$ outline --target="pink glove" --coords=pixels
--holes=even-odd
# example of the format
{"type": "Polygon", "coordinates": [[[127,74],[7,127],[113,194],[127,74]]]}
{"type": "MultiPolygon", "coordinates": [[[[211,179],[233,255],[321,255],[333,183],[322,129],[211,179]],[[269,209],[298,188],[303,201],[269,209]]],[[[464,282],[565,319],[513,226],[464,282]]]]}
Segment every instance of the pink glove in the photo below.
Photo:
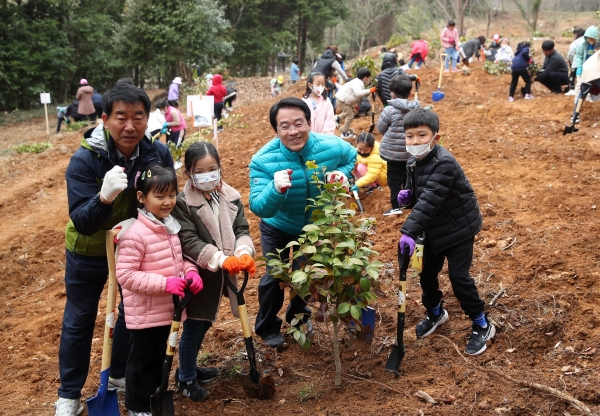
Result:
{"type": "Polygon", "coordinates": [[[401,205],[408,205],[411,201],[412,195],[412,191],[408,189],[406,189],[400,191],[397,197],[398,203],[401,205]]]}
{"type": "Polygon", "coordinates": [[[187,286],[187,281],[184,279],[173,277],[169,277],[167,280],[165,290],[168,293],[182,297],[185,296],[184,291],[187,286]]]}
{"type": "Polygon", "coordinates": [[[199,274],[195,271],[191,271],[187,272],[185,276],[186,280],[191,280],[193,281],[189,285],[190,290],[194,295],[200,292],[203,288],[203,283],[202,279],[199,274]]]}

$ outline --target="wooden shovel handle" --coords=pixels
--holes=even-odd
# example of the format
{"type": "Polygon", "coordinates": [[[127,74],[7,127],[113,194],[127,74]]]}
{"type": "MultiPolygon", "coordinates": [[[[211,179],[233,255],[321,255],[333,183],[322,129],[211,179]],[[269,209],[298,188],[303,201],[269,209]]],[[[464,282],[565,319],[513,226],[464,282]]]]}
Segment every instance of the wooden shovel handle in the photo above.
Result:
{"type": "Polygon", "coordinates": [[[106,312],[105,327],[103,344],[101,372],[110,367],[111,363],[112,345],[113,332],[117,317],[115,310],[115,295],[117,283],[116,276],[116,262],[114,238],[118,234],[119,230],[108,230],[106,233],[106,247],[108,267],[108,282],[106,312]]]}

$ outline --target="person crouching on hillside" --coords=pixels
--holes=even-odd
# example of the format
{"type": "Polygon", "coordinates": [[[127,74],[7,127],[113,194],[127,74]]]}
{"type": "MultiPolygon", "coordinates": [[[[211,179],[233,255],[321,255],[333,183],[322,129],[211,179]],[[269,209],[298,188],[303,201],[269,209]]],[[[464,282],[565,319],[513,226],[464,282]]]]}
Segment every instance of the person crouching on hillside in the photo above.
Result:
{"type": "Polygon", "coordinates": [[[355,112],[354,107],[360,99],[367,96],[371,93],[376,92],[377,87],[365,88],[371,82],[371,72],[366,68],[360,68],[357,72],[357,77],[342,86],[341,87],[336,95],[338,105],[341,110],[340,118],[345,121],[341,129],[342,133],[341,135],[342,139],[347,140],[354,138],[354,134],[349,130],[354,117],[355,112]]]}
{"type": "Polygon", "coordinates": [[[486,39],[483,35],[478,37],[470,40],[462,44],[459,49],[459,56],[460,54],[462,64],[468,67],[470,58],[474,55],[478,58],[480,57],[480,51],[485,43],[486,39]]]}
{"type": "Polygon", "coordinates": [[[404,119],[406,146],[411,158],[407,164],[407,188],[399,193],[398,202],[413,208],[401,229],[402,235],[399,242],[399,250],[402,255],[408,249],[411,256],[414,251],[416,238],[424,234],[423,268],[420,274],[420,283],[422,290],[422,304],[427,310],[427,316],[416,325],[416,338],[423,338],[430,335],[449,319],[448,311],[443,308],[442,293],[439,287],[438,275],[446,258],[448,262],[448,274],[454,293],[462,309],[473,320],[471,334],[464,353],[470,355],[479,355],[487,349],[486,342],[495,336],[496,329],[484,313],[485,302],[479,297],[475,282],[469,275],[473,254],[474,237],[482,228],[482,217],[474,191],[457,160],[443,147],[438,145],[439,137],[439,117],[430,110],[416,109],[407,114],[404,119]]]}
{"type": "Polygon", "coordinates": [[[367,193],[371,193],[374,189],[383,187],[387,185],[387,163],[381,159],[379,152],[380,145],[375,139],[373,133],[363,133],[358,134],[356,147],[358,156],[355,168],[353,172],[355,179],[355,183],[351,189],[353,191],[358,191],[362,188],[367,188],[367,193]]]}

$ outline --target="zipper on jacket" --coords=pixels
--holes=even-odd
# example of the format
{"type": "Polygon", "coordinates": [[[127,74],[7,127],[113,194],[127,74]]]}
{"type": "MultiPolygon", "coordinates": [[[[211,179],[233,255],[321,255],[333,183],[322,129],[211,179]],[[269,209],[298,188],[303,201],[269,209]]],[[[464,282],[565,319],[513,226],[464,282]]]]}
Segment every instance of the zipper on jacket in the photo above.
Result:
{"type": "MultiPolygon", "coordinates": [[[[299,158],[303,169],[303,173],[305,178],[306,190],[306,199],[307,201],[310,197],[310,190],[309,185],[310,187],[309,179],[307,175],[307,169],[305,164],[301,155],[299,153],[299,158]]],[[[304,225],[308,224],[309,220],[309,210],[305,210],[305,218],[304,225]]]]}

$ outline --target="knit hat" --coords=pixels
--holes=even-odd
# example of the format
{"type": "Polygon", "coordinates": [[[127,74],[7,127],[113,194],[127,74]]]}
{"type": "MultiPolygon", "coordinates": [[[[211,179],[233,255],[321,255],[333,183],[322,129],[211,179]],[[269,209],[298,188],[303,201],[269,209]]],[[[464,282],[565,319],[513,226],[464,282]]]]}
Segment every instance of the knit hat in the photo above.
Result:
{"type": "Polygon", "coordinates": [[[182,81],[180,77],[175,77],[172,82],[173,83],[178,84],[182,84],[182,81]]]}
{"type": "Polygon", "coordinates": [[[88,85],[88,83],[87,79],[82,78],[80,81],[80,85],[88,85]]]}

